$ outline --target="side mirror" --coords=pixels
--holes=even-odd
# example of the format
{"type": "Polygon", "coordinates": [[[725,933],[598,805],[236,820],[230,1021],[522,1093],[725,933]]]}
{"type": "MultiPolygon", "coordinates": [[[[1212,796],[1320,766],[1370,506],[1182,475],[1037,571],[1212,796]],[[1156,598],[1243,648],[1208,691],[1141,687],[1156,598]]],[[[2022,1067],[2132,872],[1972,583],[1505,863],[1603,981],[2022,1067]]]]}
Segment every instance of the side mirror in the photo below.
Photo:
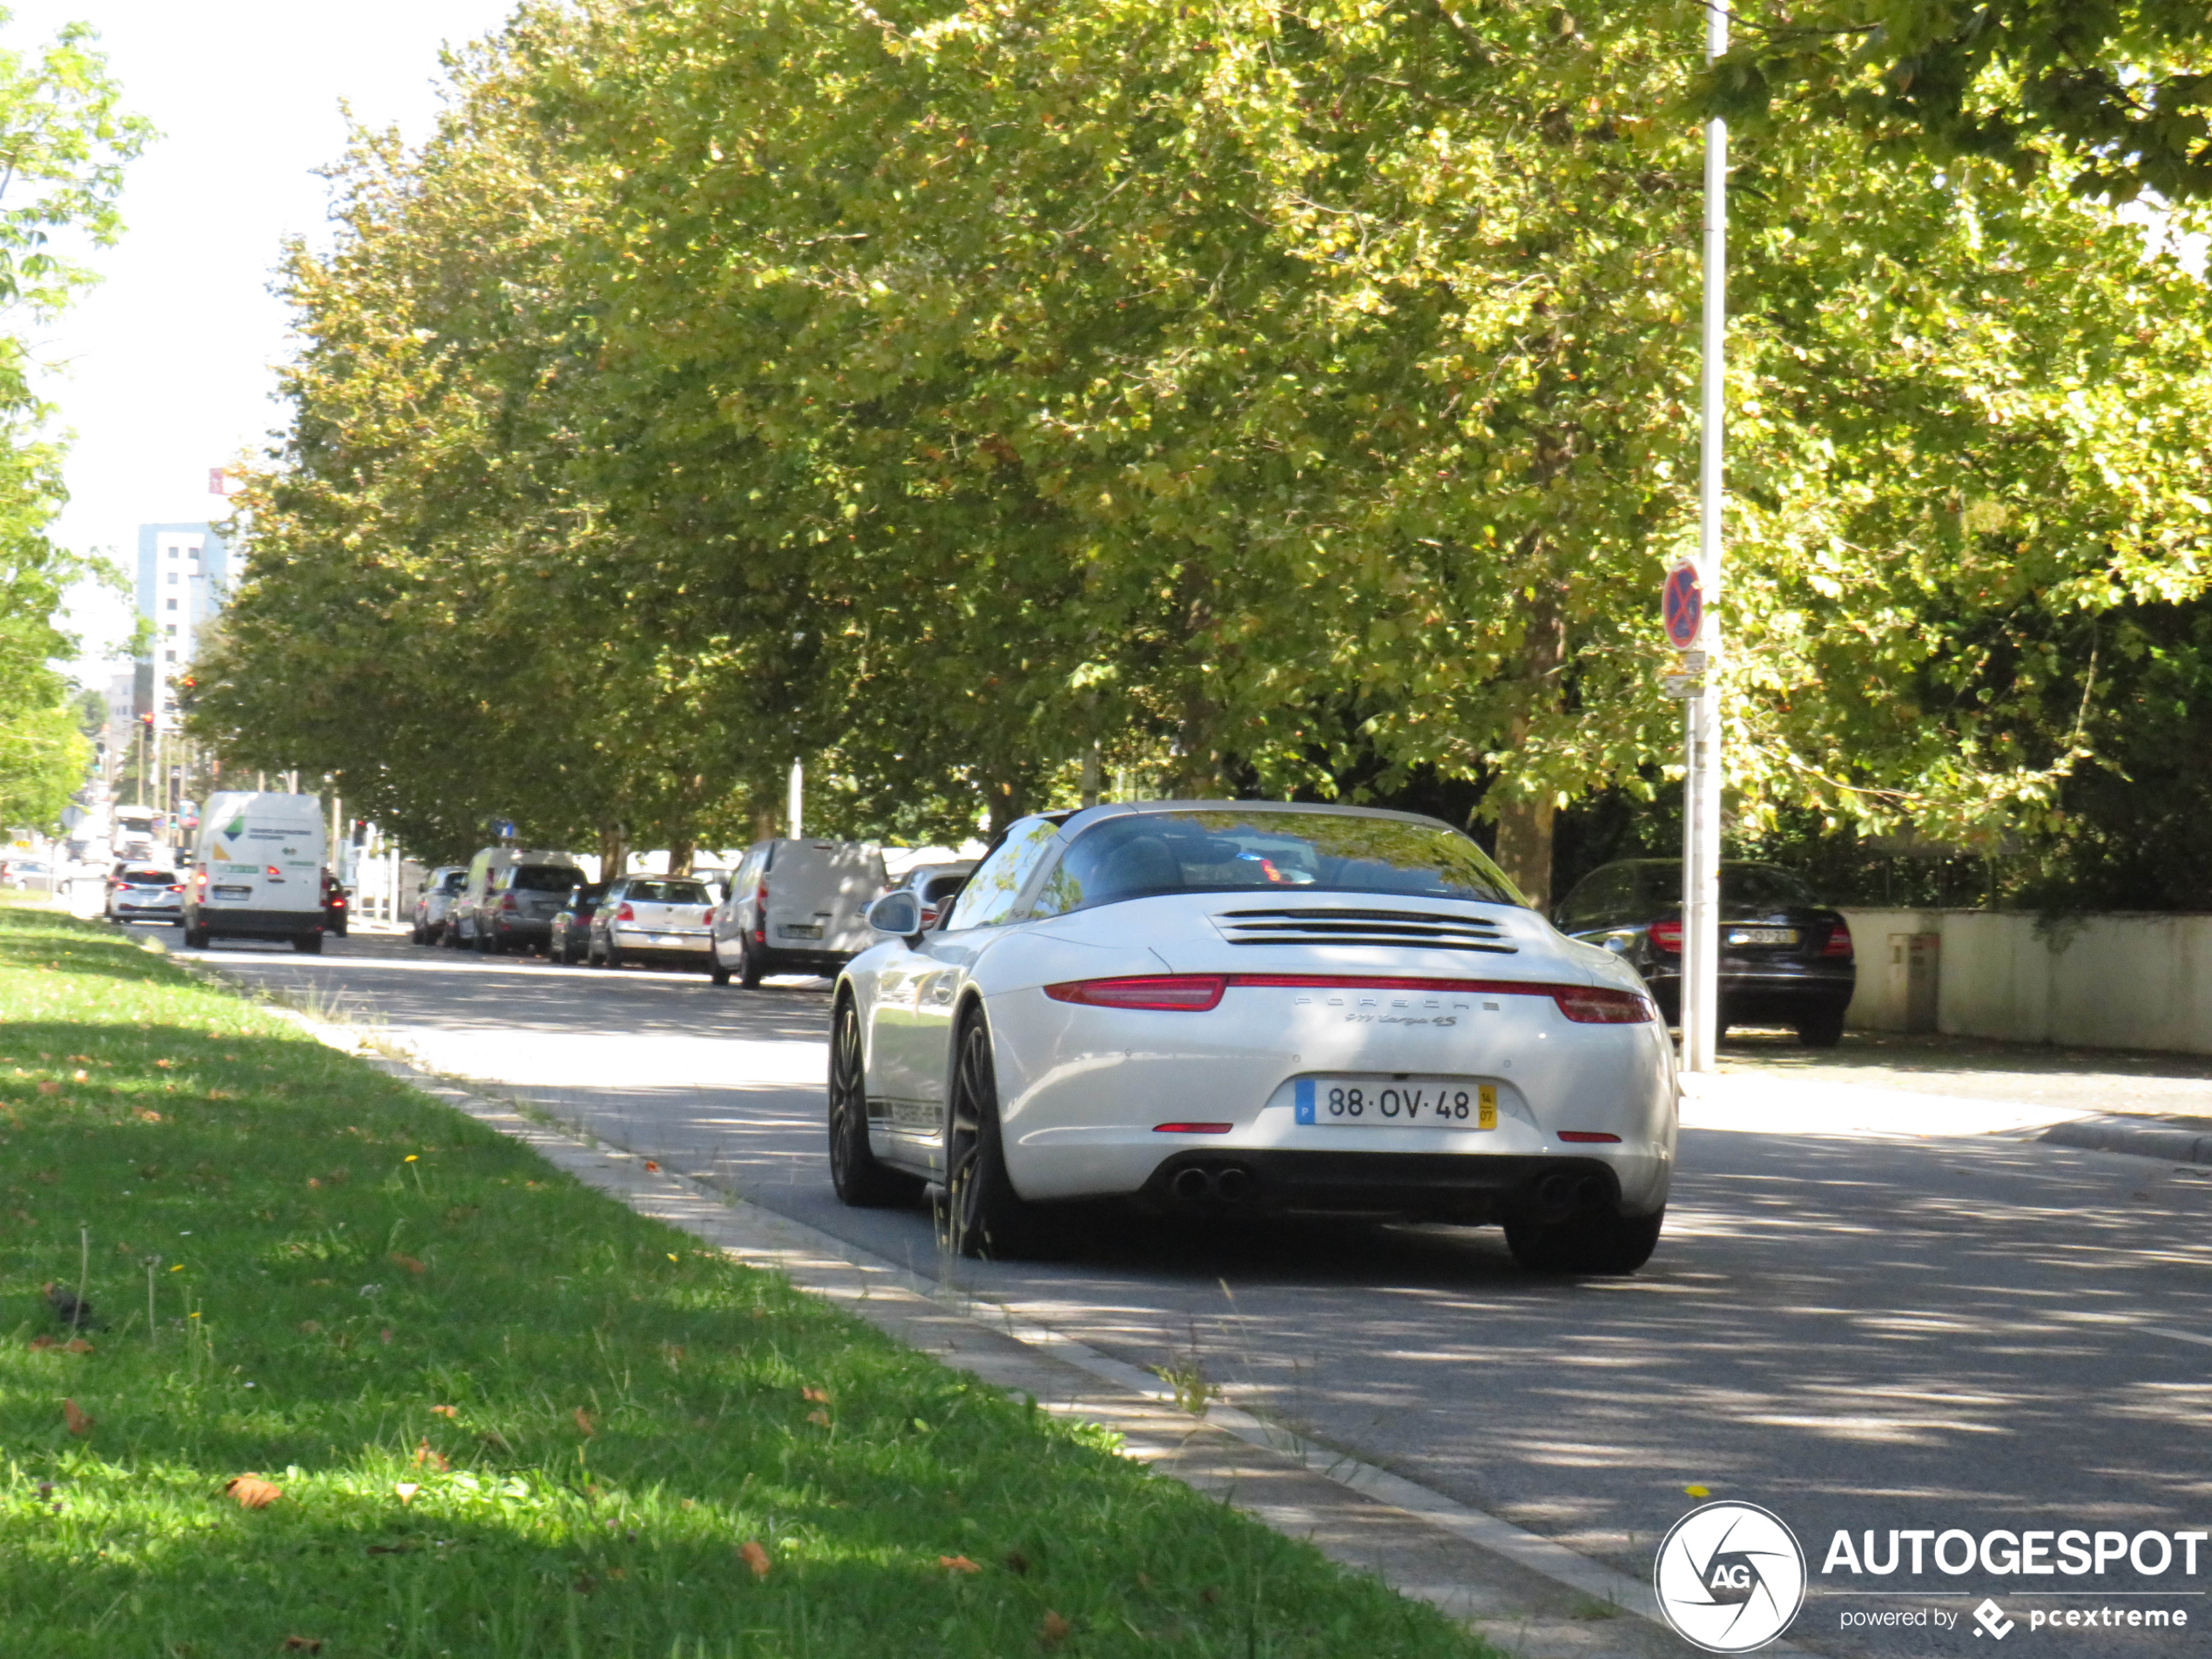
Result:
{"type": "Polygon", "coordinates": [[[913,937],[922,930],[921,906],[918,896],[910,890],[900,890],[880,898],[869,906],[864,914],[867,924],[877,932],[904,937],[913,937]]]}

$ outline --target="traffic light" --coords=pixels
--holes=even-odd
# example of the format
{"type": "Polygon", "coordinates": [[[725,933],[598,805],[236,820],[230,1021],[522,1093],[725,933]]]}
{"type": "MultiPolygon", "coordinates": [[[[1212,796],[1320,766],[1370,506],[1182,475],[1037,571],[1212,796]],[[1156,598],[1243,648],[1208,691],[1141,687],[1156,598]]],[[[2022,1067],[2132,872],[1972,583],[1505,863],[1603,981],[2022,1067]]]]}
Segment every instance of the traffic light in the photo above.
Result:
{"type": "Polygon", "coordinates": [[[198,689],[196,676],[187,674],[176,680],[176,706],[180,712],[188,712],[195,706],[198,689]]]}

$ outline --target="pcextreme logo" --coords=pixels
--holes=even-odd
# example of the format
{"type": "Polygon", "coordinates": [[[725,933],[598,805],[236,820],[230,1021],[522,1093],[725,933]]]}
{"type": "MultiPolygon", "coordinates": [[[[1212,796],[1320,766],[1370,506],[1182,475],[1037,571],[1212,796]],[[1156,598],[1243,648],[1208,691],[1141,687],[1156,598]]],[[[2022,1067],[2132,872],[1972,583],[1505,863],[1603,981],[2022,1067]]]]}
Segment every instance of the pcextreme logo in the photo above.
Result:
{"type": "Polygon", "coordinates": [[[1806,1560],[1792,1532],[1777,1516],[1755,1505],[1718,1501],[1701,1506],[1679,1520],[1662,1541],[1654,1573],[1657,1602],[1668,1622],[1684,1640],[1706,1651],[1723,1654],[1744,1653],[1767,1644],[1786,1630],[1803,1606],[1807,1581],[1806,1560]]]}

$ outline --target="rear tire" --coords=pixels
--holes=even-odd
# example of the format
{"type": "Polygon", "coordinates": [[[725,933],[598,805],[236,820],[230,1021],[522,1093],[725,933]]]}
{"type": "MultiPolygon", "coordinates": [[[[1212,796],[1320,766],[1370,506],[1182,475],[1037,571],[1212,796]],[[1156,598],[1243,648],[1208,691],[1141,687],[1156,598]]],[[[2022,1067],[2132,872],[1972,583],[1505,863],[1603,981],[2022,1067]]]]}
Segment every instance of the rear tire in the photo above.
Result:
{"type": "Polygon", "coordinates": [[[1509,1250],[1522,1269],[1539,1273],[1615,1276],[1632,1274],[1649,1262],[1662,1231],[1664,1211],[1646,1217],[1625,1217],[1609,1210],[1554,1223],[1508,1220],[1504,1226],[1509,1250]]]}
{"type": "Polygon", "coordinates": [[[718,953],[711,944],[710,948],[708,972],[712,983],[718,987],[726,987],[730,982],[732,976],[731,970],[721,962],[718,953]]]}
{"type": "Polygon", "coordinates": [[[1796,1028],[1801,1046],[1821,1049],[1838,1046],[1844,1030],[1844,1018],[1843,1008],[1831,1008],[1803,1017],[1797,1022],[1796,1028]]]}
{"type": "Polygon", "coordinates": [[[321,954],[323,948],[323,934],[319,934],[294,935],[292,940],[293,948],[300,954],[321,954]]]}
{"type": "Polygon", "coordinates": [[[947,1109],[945,1197],[941,1206],[944,1231],[956,1251],[963,1257],[1019,1259],[1046,1254],[1055,1242],[1053,1228],[1040,1209],[1019,1198],[1005,1166],[990,1035],[981,1013],[970,1013],[958,1042],[947,1109]]]}
{"type": "Polygon", "coordinates": [[[834,1017],[828,1087],[828,1135],[831,1172],[837,1196],[846,1206],[873,1208],[911,1204],[921,1194],[925,1184],[918,1177],[887,1168],[875,1156],[868,1142],[864,1062],[857,1008],[850,996],[840,1000],[834,1017]]]}
{"type": "Polygon", "coordinates": [[[184,931],[184,944],[188,949],[203,950],[208,948],[210,936],[206,927],[196,928],[187,925],[184,931]]]}
{"type": "Polygon", "coordinates": [[[761,978],[761,965],[750,940],[741,935],[739,944],[739,961],[735,972],[741,988],[750,990],[759,988],[761,978]]]}
{"type": "Polygon", "coordinates": [[[622,964],[624,959],[621,953],[610,936],[604,948],[603,966],[610,969],[618,968],[622,964]]]}

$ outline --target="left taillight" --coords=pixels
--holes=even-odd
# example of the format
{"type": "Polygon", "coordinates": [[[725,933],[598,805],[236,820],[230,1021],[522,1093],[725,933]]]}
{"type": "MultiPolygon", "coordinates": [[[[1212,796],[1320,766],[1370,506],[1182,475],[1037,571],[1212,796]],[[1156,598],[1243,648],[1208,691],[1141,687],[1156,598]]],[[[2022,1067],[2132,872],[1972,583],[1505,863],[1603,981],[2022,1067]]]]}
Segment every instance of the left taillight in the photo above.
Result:
{"type": "Polygon", "coordinates": [[[635,914],[632,907],[629,903],[625,902],[620,905],[614,916],[613,920],[618,922],[626,922],[634,921],[635,914]]]}
{"type": "Polygon", "coordinates": [[[1833,926],[1821,952],[1824,957],[1849,959],[1854,955],[1854,945],[1847,923],[1839,921],[1833,926]]]}
{"type": "Polygon", "coordinates": [[[1056,1001],[1088,1006],[1160,1011],[1209,1011],[1219,1005],[1227,986],[1226,975],[1160,975],[1123,977],[1047,984],[1044,994],[1056,1001]]]}
{"type": "Polygon", "coordinates": [[[1650,999],[1636,993],[1607,988],[1554,987],[1550,993],[1565,1017],[1577,1023],[1629,1024],[1648,1022],[1656,1016],[1650,999]]]}

